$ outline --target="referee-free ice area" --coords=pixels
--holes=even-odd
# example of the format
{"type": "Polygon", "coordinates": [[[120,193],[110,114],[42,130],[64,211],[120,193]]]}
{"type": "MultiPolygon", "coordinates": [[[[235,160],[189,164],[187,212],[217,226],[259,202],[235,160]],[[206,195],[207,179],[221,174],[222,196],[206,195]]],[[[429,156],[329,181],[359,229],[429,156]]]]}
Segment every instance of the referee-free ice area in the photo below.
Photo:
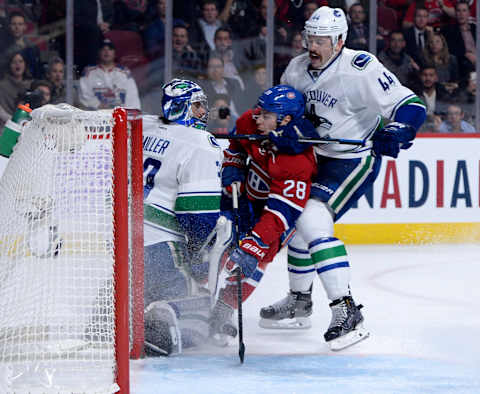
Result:
{"type": "Polygon", "coordinates": [[[259,308],[283,298],[288,290],[288,278],[286,270],[286,254],[283,250],[268,268],[260,285],[244,306],[244,341],[246,345],[245,363],[241,366],[238,356],[238,340],[226,348],[199,348],[174,357],[133,361],[131,370],[132,394],[167,393],[238,393],[242,394],[253,393],[346,393],[480,393],[480,245],[447,245],[383,246],[347,246],[352,268],[352,293],[356,302],[364,305],[365,326],[370,332],[370,338],[341,352],[330,352],[322,337],[330,321],[330,311],[324,291],[318,278],[314,284],[312,328],[308,330],[265,330],[258,326],[259,308]]]}

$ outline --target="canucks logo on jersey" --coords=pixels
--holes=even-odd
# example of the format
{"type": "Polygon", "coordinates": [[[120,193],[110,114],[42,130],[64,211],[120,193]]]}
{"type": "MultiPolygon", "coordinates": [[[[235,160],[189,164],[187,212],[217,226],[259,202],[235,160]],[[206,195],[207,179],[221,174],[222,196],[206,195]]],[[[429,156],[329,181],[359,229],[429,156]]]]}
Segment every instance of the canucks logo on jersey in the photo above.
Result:
{"type": "Polygon", "coordinates": [[[373,60],[371,55],[370,55],[366,53],[361,53],[357,55],[352,59],[352,65],[353,67],[359,69],[357,70],[361,70],[365,69],[368,64],[373,60]]]}

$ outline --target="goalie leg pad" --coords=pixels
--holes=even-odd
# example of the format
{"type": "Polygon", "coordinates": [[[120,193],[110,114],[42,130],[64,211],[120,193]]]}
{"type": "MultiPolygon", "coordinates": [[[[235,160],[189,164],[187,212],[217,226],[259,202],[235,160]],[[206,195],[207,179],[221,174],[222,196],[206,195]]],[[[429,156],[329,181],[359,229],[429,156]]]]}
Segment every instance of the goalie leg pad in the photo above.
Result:
{"type": "Polygon", "coordinates": [[[144,317],[145,325],[145,353],[150,356],[167,356],[176,353],[180,354],[182,351],[182,341],[180,329],[175,312],[171,306],[166,301],[158,301],[152,303],[146,308],[144,317]]]}
{"type": "Polygon", "coordinates": [[[225,260],[229,253],[233,240],[233,225],[231,220],[229,220],[224,216],[220,216],[213,232],[216,232],[216,238],[213,246],[210,250],[207,258],[209,262],[208,287],[212,296],[212,301],[215,301],[216,297],[219,273],[225,260]]]}

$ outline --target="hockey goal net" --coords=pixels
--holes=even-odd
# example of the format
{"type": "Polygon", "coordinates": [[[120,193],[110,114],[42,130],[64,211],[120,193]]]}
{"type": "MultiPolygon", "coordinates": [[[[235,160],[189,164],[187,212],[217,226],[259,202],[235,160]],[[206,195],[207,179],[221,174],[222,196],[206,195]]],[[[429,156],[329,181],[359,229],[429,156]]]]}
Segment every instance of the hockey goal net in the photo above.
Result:
{"type": "Polygon", "coordinates": [[[32,120],[25,125],[0,183],[0,393],[109,393],[129,391],[129,357],[138,358],[143,350],[143,230],[142,143],[141,116],[139,112],[118,108],[114,110],[84,111],[63,104],[56,106],[45,106],[32,112],[32,120]]]}

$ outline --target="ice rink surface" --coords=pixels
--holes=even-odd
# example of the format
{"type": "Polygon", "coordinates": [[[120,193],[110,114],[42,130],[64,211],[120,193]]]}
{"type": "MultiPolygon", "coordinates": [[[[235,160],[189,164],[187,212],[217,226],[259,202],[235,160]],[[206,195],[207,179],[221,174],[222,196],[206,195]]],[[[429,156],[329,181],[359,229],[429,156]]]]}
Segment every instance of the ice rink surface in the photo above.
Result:
{"type": "Polygon", "coordinates": [[[328,350],[322,336],[332,317],[324,291],[318,279],[314,283],[314,313],[312,317],[312,328],[308,330],[266,330],[258,327],[258,309],[283,297],[288,290],[288,278],[286,270],[286,252],[282,252],[269,267],[260,285],[244,306],[244,338],[246,346],[245,364],[240,365],[238,357],[238,341],[223,349],[206,347],[168,358],[146,359],[132,362],[132,394],[166,393],[187,394],[208,393],[279,393],[346,393],[480,393],[480,245],[369,246],[347,246],[352,268],[352,293],[356,302],[364,305],[365,326],[371,333],[370,338],[348,349],[334,353],[328,350]]]}

